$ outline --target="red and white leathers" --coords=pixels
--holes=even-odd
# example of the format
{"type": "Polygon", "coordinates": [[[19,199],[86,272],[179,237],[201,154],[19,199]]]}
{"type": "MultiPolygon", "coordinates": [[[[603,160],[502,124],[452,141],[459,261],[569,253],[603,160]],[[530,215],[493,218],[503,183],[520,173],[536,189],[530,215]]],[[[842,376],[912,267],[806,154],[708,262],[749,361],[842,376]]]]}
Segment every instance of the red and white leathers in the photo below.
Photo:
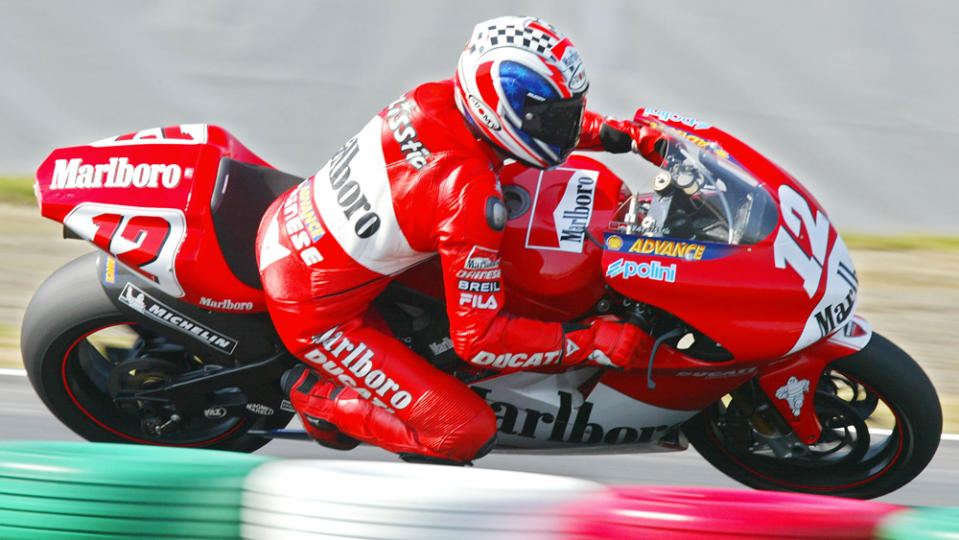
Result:
{"type": "MultiPolygon", "coordinates": [[[[633,326],[601,321],[565,334],[561,324],[514,317],[500,310],[504,302],[498,255],[506,217],[496,171],[503,163],[489,145],[476,138],[455,106],[453,81],[423,84],[382,110],[313,176],[275,200],[262,219],[257,239],[258,262],[270,314],[286,348],[333,384],[296,385],[290,399],[300,414],[327,420],[348,436],[395,452],[465,462],[491,446],[497,421],[488,404],[455,378],[438,370],[398,341],[370,305],[396,274],[439,254],[442,263],[451,336],[457,355],[475,365],[505,370],[521,370],[591,361],[601,365],[627,365],[638,340],[649,339],[633,326]],[[524,358],[500,366],[496,358],[524,358]],[[330,391],[333,385],[347,388],[341,392],[330,391]]],[[[648,159],[658,160],[652,145],[659,138],[653,133],[630,133],[601,128],[608,121],[587,111],[579,148],[598,149],[636,144],[648,159]]]]}

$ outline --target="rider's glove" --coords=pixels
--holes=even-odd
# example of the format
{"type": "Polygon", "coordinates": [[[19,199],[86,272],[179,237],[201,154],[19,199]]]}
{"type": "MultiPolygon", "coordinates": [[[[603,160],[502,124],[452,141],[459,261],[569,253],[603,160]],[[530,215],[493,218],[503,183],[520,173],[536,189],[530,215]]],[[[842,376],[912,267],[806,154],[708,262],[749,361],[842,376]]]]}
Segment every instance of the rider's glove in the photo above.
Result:
{"type": "Polygon", "coordinates": [[[563,365],[574,365],[581,364],[628,369],[645,362],[652,346],[653,339],[637,326],[619,321],[614,317],[597,317],[584,321],[585,325],[570,323],[564,324],[564,348],[563,365]]]}
{"type": "Polygon", "coordinates": [[[663,163],[668,151],[668,140],[661,132],[648,126],[644,126],[630,122],[606,118],[600,128],[599,135],[605,151],[613,153],[623,153],[631,151],[640,155],[655,165],[659,166],[663,163]]]}

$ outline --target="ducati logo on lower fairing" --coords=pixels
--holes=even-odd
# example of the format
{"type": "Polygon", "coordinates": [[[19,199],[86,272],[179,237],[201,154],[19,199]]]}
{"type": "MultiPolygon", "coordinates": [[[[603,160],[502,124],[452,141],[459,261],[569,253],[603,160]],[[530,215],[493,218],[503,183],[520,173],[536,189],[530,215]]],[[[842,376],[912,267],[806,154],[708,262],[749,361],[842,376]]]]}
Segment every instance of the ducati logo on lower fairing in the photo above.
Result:
{"type": "Polygon", "coordinates": [[[775,397],[782,400],[786,400],[789,405],[794,416],[799,416],[804,401],[805,393],[809,392],[810,386],[810,381],[806,379],[799,380],[795,377],[790,377],[785,385],[776,390],[775,397]]]}

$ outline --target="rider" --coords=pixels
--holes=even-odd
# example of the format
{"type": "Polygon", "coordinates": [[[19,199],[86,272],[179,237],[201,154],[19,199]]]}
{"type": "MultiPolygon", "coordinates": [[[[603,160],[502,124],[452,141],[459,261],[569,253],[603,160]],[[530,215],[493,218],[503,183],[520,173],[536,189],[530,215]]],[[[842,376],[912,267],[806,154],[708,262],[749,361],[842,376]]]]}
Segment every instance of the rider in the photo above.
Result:
{"type": "Polygon", "coordinates": [[[492,357],[525,359],[493,364],[510,371],[556,366],[591,365],[625,368],[649,354],[652,339],[634,325],[599,318],[564,324],[520,318],[501,311],[504,302],[498,254],[507,216],[497,175],[506,158],[543,170],[561,164],[573,150],[635,151],[657,164],[661,161],[657,133],[584,110],[588,81],[576,47],[551,25],[537,18],[506,16],[479,23],[461,55],[454,79],[423,84],[393,102],[343,145],[319,172],[274,201],[262,219],[255,247],[269,311],[284,345],[304,363],[286,373],[282,383],[309,434],[323,445],[348,450],[363,440],[411,460],[462,464],[488,453],[495,439],[496,417],[484,400],[457,379],[437,369],[396,339],[371,303],[398,273],[440,254],[452,343],[459,358],[488,369],[492,357]]]}

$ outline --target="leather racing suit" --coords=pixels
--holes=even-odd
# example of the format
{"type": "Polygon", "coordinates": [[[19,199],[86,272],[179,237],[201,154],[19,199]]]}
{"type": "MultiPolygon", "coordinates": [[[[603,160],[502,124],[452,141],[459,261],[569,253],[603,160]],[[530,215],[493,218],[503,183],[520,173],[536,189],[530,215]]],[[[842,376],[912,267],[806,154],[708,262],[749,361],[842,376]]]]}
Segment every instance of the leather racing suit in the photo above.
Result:
{"type": "MultiPolygon", "coordinates": [[[[513,371],[591,361],[610,366],[610,358],[590,353],[590,344],[611,331],[609,324],[564,333],[563,325],[512,316],[500,310],[504,303],[498,256],[506,218],[497,173],[503,162],[491,146],[476,137],[456,107],[452,80],[421,85],[384,109],[336,152],[320,171],[277,199],[263,217],[258,234],[256,251],[269,311],[285,347],[332,384],[321,384],[313,373],[303,372],[293,386],[290,399],[313,437],[330,442],[331,424],[350,437],[406,456],[465,462],[491,449],[497,421],[490,407],[463,383],[434,367],[395,338],[371,304],[397,273],[440,254],[452,343],[458,357],[482,367],[513,371]],[[495,358],[523,358],[523,362],[497,363],[495,358]]],[[[609,128],[611,121],[587,110],[578,148],[622,152],[638,142],[640,153],[657,162],[654,133],[632,134],[609,128]]]]}

